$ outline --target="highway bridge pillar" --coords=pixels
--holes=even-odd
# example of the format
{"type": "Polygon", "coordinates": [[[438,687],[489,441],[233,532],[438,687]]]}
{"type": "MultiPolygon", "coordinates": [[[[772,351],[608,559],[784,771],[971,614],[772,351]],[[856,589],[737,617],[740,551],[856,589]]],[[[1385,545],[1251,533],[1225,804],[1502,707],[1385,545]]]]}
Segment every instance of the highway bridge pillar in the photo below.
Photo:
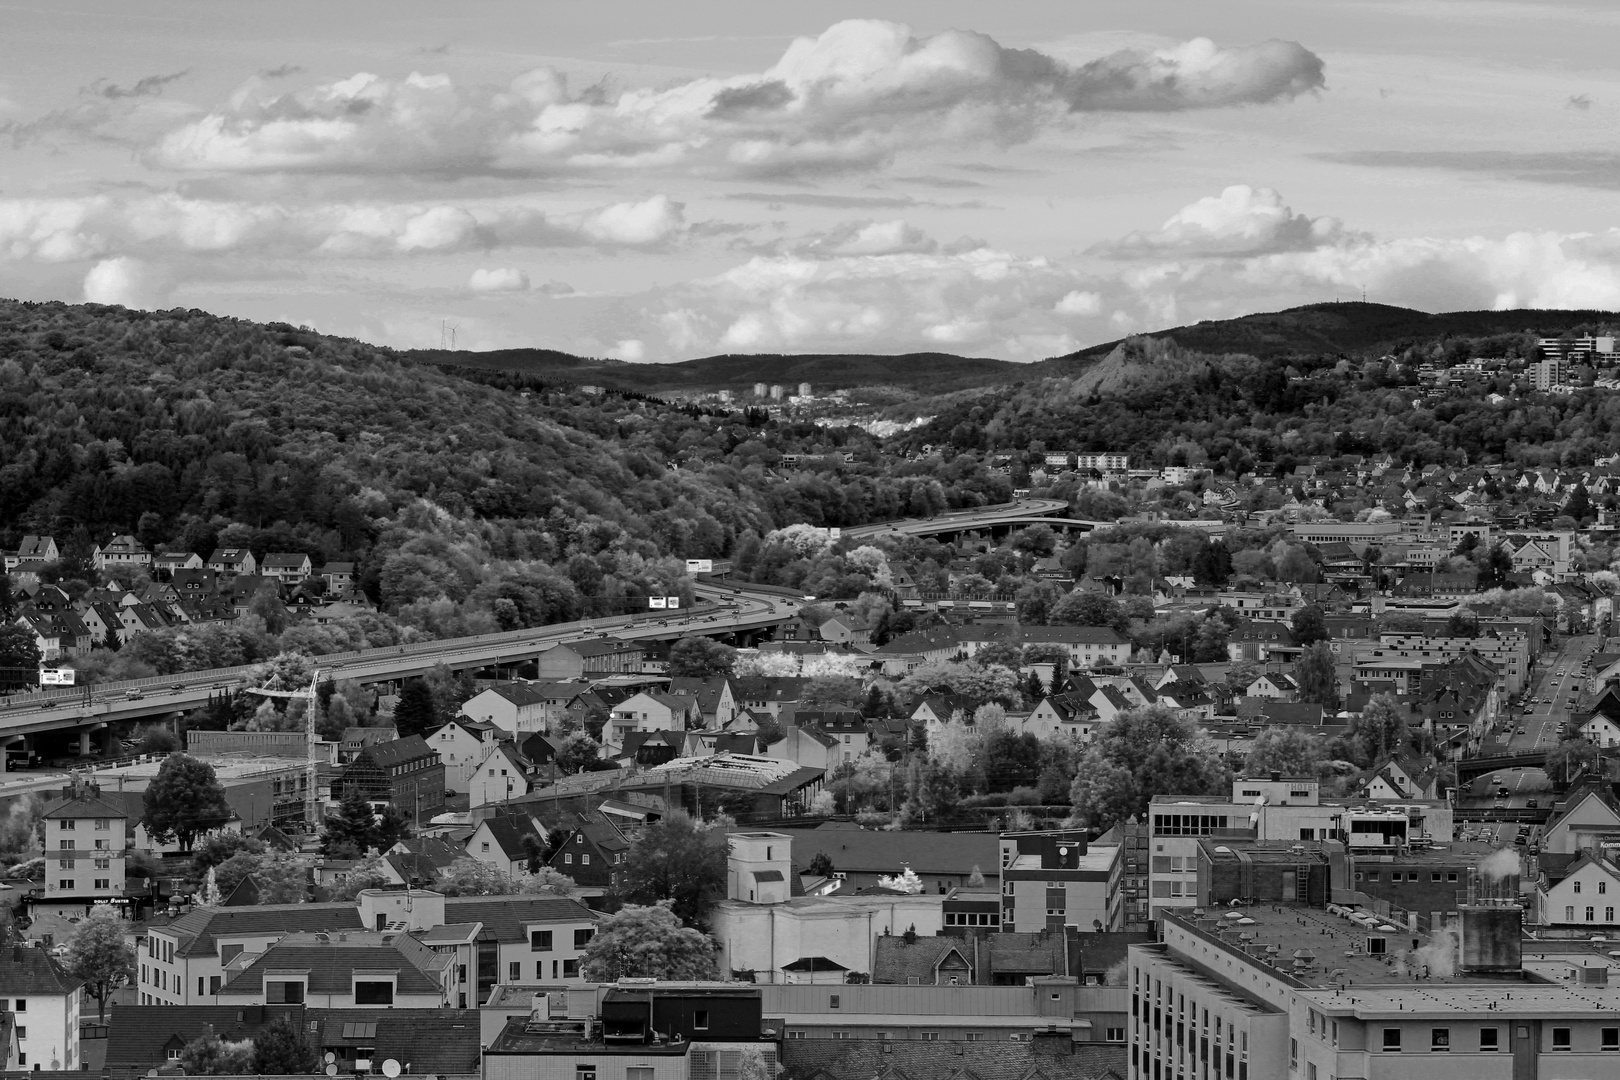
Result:
{"type": "Polygon", "coordinates": [[[78,750],[79,755],[84,756],[90,752],[92,745],[91,741],[93,732],[89,729],[85,729],[78,732],[78,739],[79,743],[78,750]]]}

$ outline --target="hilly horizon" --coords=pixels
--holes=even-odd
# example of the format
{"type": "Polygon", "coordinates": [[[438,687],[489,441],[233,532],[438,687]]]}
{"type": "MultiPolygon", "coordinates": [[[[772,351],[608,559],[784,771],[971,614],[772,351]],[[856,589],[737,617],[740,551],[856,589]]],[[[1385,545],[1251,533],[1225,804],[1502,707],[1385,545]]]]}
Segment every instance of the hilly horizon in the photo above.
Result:
{"type": "Polygon", "coordinates": [[[1485,336],[1524,333],[1555,337],[1577,327],[1620,322],[1620,314],[1599,310],[1525,309],[1431,313],[1392,305],[1350,301],[1317,304],[1172,327],[1116,339],[1045,360],[1025,363],[928,351],[898,354],[830,353],[786,354],[723,354],[664,364],[584,357],[544,348],[487,351],[401,350],[398,355],[409,362],[504,371],[635,392],[736,390],[758,382],[790,384],[809,382],[818,391],[885,385],[937,394],[1049,377],[1072,377],[1131,338],[1146,337],[1170,340],[1188,350],[1212,354],[1242,353],[1266,360],[1308,355],[1353,356],[1453,335],[1485,336]]]}

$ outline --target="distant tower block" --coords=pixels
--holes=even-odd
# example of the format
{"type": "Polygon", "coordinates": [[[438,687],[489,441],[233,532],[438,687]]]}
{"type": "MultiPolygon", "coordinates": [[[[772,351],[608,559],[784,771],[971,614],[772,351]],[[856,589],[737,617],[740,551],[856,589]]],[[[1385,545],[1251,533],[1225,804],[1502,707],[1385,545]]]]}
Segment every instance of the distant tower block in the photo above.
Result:
{"type": "Polygon", "coordinates": [[[812,396],[812,385],[808,382],[800,382],[798,389],[798,396],[806,398],[812,396]]]}
{"type": "Polygon", "coordinates": [[[782,384],[771,384],[769,391],[769,395],[772,400],[780,400],[784,397],[785,389],[782,384]]]}
{"type": "Polygon", "coordinates": [[[767,396],[768,389],[766,384],[762,382],[758,382],[754,384],[754,397],[761,398],[767,396]]]}

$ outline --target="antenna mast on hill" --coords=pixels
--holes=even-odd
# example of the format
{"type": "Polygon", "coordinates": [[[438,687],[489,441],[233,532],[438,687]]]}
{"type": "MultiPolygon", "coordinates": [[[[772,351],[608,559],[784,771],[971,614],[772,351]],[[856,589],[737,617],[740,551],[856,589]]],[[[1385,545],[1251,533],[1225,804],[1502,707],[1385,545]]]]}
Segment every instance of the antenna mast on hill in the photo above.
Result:
{"type": "Polygon", "coordinates": [[[249,688],[246,692],[264,697],[293,699],[301,698],[306,700],[305,732],[307,757],[306,764],[305,817],[306,826],[311,833],[318,831],[321,825],[317,792],[318,770],[318,738],[316,729],[317,691],[321,674],[320,668],[312,672],[309,686],[305,689],[287,691],[267,688],[249,688]]]}
{"type": "Polygon", "coordinates": [[[455,334],[459,324],[449,325],[446,320],[441,320],[441,336],[440,349],[446,349],[448,340],[448,349],[452,351],[455,349],[455,334]]]}

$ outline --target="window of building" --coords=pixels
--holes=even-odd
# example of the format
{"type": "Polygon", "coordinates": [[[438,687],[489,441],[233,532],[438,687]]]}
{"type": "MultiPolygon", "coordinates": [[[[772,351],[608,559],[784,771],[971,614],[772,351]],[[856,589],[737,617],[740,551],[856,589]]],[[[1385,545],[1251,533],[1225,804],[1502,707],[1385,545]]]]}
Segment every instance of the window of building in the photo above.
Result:
{"type": "Polygon", "coordinates": [[[1585,907],[1585,921],[1590,922],[1594,921],[1594,915],[1595,909],[1591,906],[1585,907]]]}
{"type": "Polygon", "coordinates": [[[575,1080],[597,1080],[597,1070],[595,1065],[591,1064],[579,1064],[575,1066],[575,1080]]]}
{"type": "Polygon", "coordinates": [[[1479,1048],[1481,1052],[1495,1052],[1499,1050],[1499,1033],[1497,1027],[1481,1028],[1479,1035],[1479,1048]]]}
{"type": "Polygon", "coordinates": [[[97,890],[106,890],[110,889],[110,879],[106,878],[99,878],[94,880],[93,888],[97,890]]]}
{"type": "Polygon", "coordinates": [[[1386,953],[1387,942],[1384,938],[1378,937],[1369,937],[1367,941],[1367,952],[1371,955],[1381,955],[1386,953]]]}
{"type": "Polygon", "coordinates": [[[531,930],[530,935],[531,951],[551,951],[553,947],[553,931],[547,930],[531,930]]]}
{"type": "Polygon", "coordinates": [[[580,861],[582,865],[589,865],[591,858],[589,853],[582,853],[580,857],[580,861]]]}
{"type": "Polygon", "coordinates": [[[1551,1031],[1551,1049],[1555,1051],[1569,1051],[1571,1047],[1571,1027],[1553,1027],[1551,1031]]]}
{"type": "Polygon", "coordinates": [[[267,1004],[301,1004],[304,1000],[304,983],[294,981],[270,981],[265,982],[267,1004]]]}
{"type": "Polygon", "coordinates": [[[517,961],[509,961],[509,970],[508,981],[515,983],[521,981],[521,962],[517,961]]]}
{"type": "Polygon", "coordinates": [[[1401,1028],[1383,1028],[1382,1047],[1385,1052],[1399,1052],[1401,1048],[1401,1028]]]}
{"type": "Polygon", "coordinates": [[[574,948],[577,950],[583,950],[589,943],[593,937],[595,932],[593,928],[583,928],[574,930],[574,948]]]}
{"type": "Polygon", "coordinates": [[[936,1031],[925,1031],[921,1033],[922,1041],[938,1041],[939,1037],[939,1033],[936,1031]]]}
{"type": "Polygon", "coordinates": [[[169,1048],[166,1052],[166,1059],[170,1061],[177,1061],[180,1059],[182,1052],[181,1048],[169,1048]]]}
{"type": "Polygon", "coordinates": [[[58,884],[61,891],[72,891],[75,887],[75,883],[73,879],[61,879],[58,884]]]}
{"type": "Polygon", "coordinates": [[[1431,1052],[1449,1052],[1450,1044],[1449,1028],[1431,1028],[1431,1052]]]}
{"type": "Polygon", "coordinates": [[[1105,1029],[1105,1041],[1112,1042],[1124,1042],[1126,1038],[1126,1029],[1123,1027],[1110,1027],[1105,1029]]]}
{"type": "Polygon", "coordinates": [[[626,1080],[654,1080],[655,1071],[652,1066],[628,1066],[626,1069],[626,1080]]]}
{"type": "Polygon", "coordinates": [[[1572,892],[1577,895],[1581,893],[1582,889],[1582,883],[1578,880],[1572,883],[1572,892]]]}
{"type": "Polygon", "coordinates": [[[1565,912],[1564,918],[1566,922],[1574,921],[1574,906],[1566,906],[1564,910],[1565,912]]]}
{"type": "Polygon", "coordinates": [[[1601,1031],[1601,1050],[1608,1052],[1620,1052],[1620,1027],[1603,1027],[1601,1031]]]}

